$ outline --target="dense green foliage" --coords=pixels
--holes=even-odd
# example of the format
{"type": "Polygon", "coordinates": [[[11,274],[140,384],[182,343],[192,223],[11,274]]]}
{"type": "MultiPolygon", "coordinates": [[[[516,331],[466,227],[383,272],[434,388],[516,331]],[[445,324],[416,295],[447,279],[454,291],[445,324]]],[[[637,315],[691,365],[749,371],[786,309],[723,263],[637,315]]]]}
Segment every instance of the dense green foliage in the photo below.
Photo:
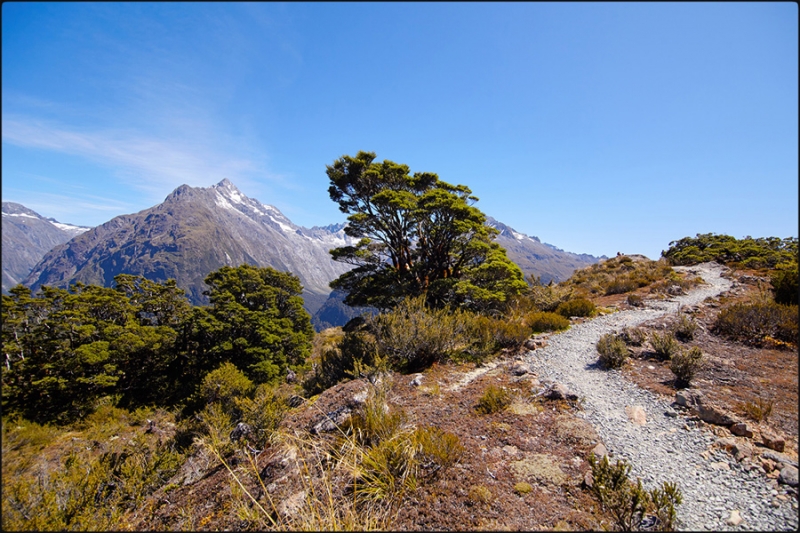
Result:
{"type": "Polygon", "coordinates": [[[178,332],[173,328],[184,320],[189,308],[180,290],[171,283],[159,286],[149,281],[128,276],[118,276],[116,289],[76,284],[71,291],[46,287],[34,298],[26,287],[16,286],[9,296],[3,296],[2,317],[2,340],[6,363],[2,375],[4,411],[17,413],[36,421],[68,420],[84,416],[93,410],[96,401],[107,394],[120,395],[122,404],[138,404],[156,402],[169,398],[181,371],[175,348],[178,332]]]}
{"type": "Polygon", "coordinates": [[[714,261],[724,264],[732,264],[746,268],[773,268],[783,263],[797,263],[798,253],[798,239],[794,237],[782,239],[776,237],[762,238],[753,238],[749,236],[742,239],[737,239],[731,236],[709,233],[697,234],[695,238],[685,237],[677,241],[670,242],[670,246],[668,250],[662,252],[662,256],[674,265],[690,265],[710,261],[714,261]]]}
{"type": "Polygon", "coordinates": [[[255,383],[274,381],[291,367],[298,368],[304,364],[313,334],[308,313],[302,307],[300,283],[294,275],[246,265],[237,268],[225,267],[207,276],[211,306],[192,308],[172,279],[161,285],[132,275],[117,275],[114,288],[77,284],[67,290],[44,286],[36,296],[20,285],[2,298],[2,339],[5,364],[2,374],[2,403],[5,414],[17,414],[38,422],[66,422],[87,416],[104,396],[114,396],[122,406],[167,405],[185,401],[195,393],[206,374],[228,361],[233,364],[255,383]]]}
{"type": "Polygon", "coordinates": [[[335,260],[356,266],[332,282],[330,287],[346,292],[345,304],[356,306],[373,306],[383,310],[391,309],[406,297],[425,295],[427,304],[437,308],[452,305],[483,311],[501,308],[510,296],[518,294],[526,288],[522,272],[506,255],[505,250],[491,240],[498,232],[485,224],[486,216],[471,204],[478,200],[465,185],[450,185],[440,180],[436,174],[426,172],[410,174],[408,166],[385,160],[381,163],[374,162],[375,154],[361,151],[355,157],[343,156],[327,168],[330,196],[348,216],[347,235],[361,239],[356,245],[337,248],[330,252],[335,260]]]}
{"type": "Polygon", "coordinates": [[[231,361],[253,381],[259,383],[273,381],[285,373],[289,367],[301,367],[310,351],[313,330],[308,313],[302,308],[301,285],[297,276],[270,268],[261,268],[248,265],[242,265],[236,268],[226,266],[210,274],[204,281],[211,288],[207,291],[210,301],[209,307],[195,307],[190,321],[187,342],[190,359],[201,364],[201,375],[226,361],[231,361]]]}

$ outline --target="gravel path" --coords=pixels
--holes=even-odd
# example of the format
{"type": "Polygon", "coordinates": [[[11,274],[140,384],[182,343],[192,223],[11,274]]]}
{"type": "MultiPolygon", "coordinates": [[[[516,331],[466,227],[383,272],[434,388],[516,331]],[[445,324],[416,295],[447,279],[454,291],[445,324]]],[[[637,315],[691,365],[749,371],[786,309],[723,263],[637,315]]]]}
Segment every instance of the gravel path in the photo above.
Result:
{"type": "Polygon", "coordinates": [[[678,530],[756,530],[765,531],[796,530],[798,526],[797,500],[793,497],[784,502],[774,498],[776,493],[765,477],[745,470],[727,453],[715,450],[707,461],[700,455],[718,438],[710,432],[696,428],[682,416],[670,417],[666,415],[672,400],[666,400],[633,384],[617,371],[597,367],[598,356],[595,346],[601,335],[665,315],[678,312],[681,306],[690,306],[720,294],[731,287],[731,282],[720,275],[727,268],[714,263],[705,263],[684,269],[702,276],[706,283],[688,294],[667,301],[650,302],[647,308],[617,312],[575,325],[563,333],[551,336],[546,347],[526,354],[532,368],[542,380],[551,380],[565,385],[583,399],[583,412],[578,414],[592,423],[613,457],[626,459],[632,465],[632,478],[640,477],[647,489],[660,486],[663,481],[676,482],[683,495],[683,502],[678,508],[678,530]],[[647,424],[638,427],[630,422],[625,412],[625,406],[642,406],[646,412],[647,424]],[[743,521],[736,528],[726,523],[733,510],[739,511],[743,521]]]}

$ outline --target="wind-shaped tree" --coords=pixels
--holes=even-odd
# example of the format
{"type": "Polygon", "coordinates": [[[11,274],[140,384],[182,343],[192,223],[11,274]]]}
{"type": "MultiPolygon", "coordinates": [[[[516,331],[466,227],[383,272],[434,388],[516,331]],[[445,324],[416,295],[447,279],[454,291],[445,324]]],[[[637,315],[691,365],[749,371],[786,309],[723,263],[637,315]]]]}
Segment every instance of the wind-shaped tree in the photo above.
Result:
{"type": "Polygon", "coordinates": [[[425,294],[427,303],[435,307],[458,305],[482,311],[500,308],[511,295],[518,294],[527,287],[521,271],[507,256],[504,249],[492,241],[498,231],[485,224],[486,216],[472,204],[478,200],[467,186],[450,184],[440,180],[436,174],[426,172],[410,174],[408,166],[385,160],[381,163],[374,162],[376,153],[360,151],[355,157],[343,156],[327,168],[330,196],[348,216],[347,235],[361,239],[355,246],[346,246],[330,250],[334,260],[356,266],[332,282],[330,287],[347,292],[345,303],[352,306],[373,306],[383,310],[392,308],[405,297],[425,294]]]}

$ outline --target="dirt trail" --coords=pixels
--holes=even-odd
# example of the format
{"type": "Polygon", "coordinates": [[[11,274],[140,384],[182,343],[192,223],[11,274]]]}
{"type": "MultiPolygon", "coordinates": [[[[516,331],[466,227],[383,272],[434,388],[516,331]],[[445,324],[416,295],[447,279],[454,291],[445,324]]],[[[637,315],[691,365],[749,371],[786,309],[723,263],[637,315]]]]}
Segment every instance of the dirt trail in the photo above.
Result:
{"type": "Polygon", "coordinates": [[[710,297],[718,296],[731,287],[731,281],[721,276],[726,269],[714,262],[679,269],[702,276],[706,283],[685,295],[667,301],[650,302],[647,308],[619,312],[575,325],[566,332],[550,337],[548,347],[526,354],[541,381],[550,380],[562,383],[582,398],[584,409],[581,415],[595,427],[613,457],[628,459],[632,466],[632,476],[641,478],[647,488],[658,486],[664,481],[676,482],[684,495],[683,504],[678,507],[678,528],[686,530],[733,530],[726,522],[732,511],[738,510],[745,521],[735,529],[778,530],[794,530],[798,525],[797,515],[788,501],[779,508],[770,506],[770,488],[763,479],[752,472],[746,472],[724,452],[717,452],[709,461],[701,456],[717,438],[711,433],[692,426],[685,418],[668,416],[672,398],[666,399],[638,387],[617,371],[604,369],[599,366],[595,345],[602,335],[680,311],[681,307],[695,305],[710,297]],[[633,424],[626,413],[626,407],[642,406],[648,421],[642,426],[633,424]]]}

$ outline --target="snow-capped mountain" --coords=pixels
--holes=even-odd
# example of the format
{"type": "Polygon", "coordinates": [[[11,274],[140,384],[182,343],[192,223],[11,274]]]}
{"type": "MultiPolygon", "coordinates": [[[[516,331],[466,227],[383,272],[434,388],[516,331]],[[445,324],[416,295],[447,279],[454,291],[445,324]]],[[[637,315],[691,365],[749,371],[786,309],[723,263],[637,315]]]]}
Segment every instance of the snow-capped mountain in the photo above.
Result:
{"type": "Polygon", "coordinates": [[[312,313],[321,306],[331,291],[327,284],[351,267],[331,260],[328,250],[355,242],[343,232],[343,225],[307,228],[294,224],[275,207],[245,196],[227,179],[209,188],[195,188],[184,184],[168,195],[163,203],[135,214],[120,216],[77,237],[67,244],[54,248],[35,268],[25,283],[35,290],[42,285],[65,287],[74,282],[111,286],[115,275],[122,273],[137,274],[158,282],[174,278],[194,304],[206,303],[204,278],[211,272],[225,265],[236,266],[245,263],[291,272],[298,276],[303,286],[306,308],[312,313]]]}
{"type": "Polygon", "coordinates": [[[52,218],[45,218],[34,211],[20,204],[12,202],[2,202],[2,289],[3,293],[25,280],[33,268],[50,249],[69,240],[73,237],[89,230],[90,228],[61,223],[52,218]]]}
{"type": "Polygon", "coordinates": [[[569,278],[575,270],[585,267],[596,262],[600,259],[591,255],[566,252],[550,244],[542,243],[539,238],[521,233],[491,217],[487,217],[487,225],[497,228],[500,232],[495,241],[506,249],[508,257],[518,265],[526,276],[534,275],[541,278],[542,283],[557,282],[563,281],[569,278]]]}

